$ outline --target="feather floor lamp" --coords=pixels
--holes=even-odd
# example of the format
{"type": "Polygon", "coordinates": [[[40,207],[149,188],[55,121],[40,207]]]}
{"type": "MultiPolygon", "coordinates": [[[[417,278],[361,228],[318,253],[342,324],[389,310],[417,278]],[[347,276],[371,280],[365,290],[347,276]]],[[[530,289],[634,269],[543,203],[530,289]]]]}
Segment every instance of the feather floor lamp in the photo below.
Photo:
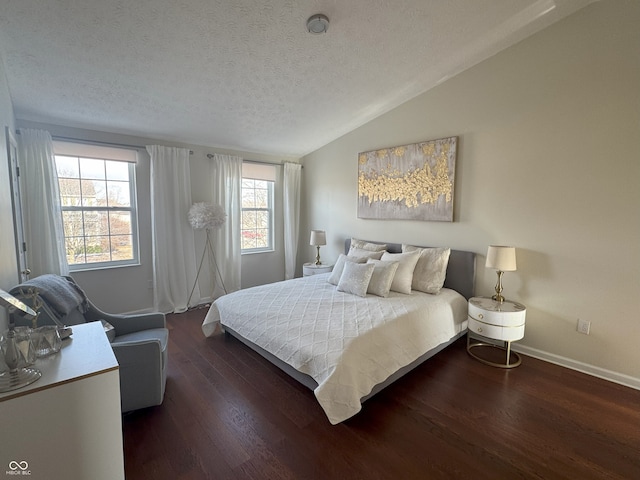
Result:
{"type": "Polygon", "coordinates": [[[191,225],[194,230],[206,230],[206,240],[201,258],[199,264],[196,277],[187,302],[188,307],[200,275],[205,256],[208,252],[210,260],[213,264],[211,269],[214,273],[213,283],[215,289],[215,283],[219,278],[224,294],[228,293],[216,260],[210,233],[212,229],[219,229],[225,222],[227,216],[223,208],[219,205],[202,202],[193,203],[188,213],[188,218],[191,225]]]}

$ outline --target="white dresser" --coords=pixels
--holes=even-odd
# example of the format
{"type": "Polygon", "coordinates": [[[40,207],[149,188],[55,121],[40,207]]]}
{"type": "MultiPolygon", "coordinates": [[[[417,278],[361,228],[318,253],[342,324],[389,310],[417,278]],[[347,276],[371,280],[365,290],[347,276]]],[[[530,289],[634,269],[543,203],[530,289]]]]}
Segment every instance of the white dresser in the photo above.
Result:
{"type": "Polygon", "coordinates": [[[10,472],[7,476],[28,476],[33,479],[98,480],[124,480],[124,464],[118,364],[100,322],[73,326],[73,337],[64,341],[60,353],[36,360],[34,367],[42,371],[42,378],[23,388],[0,394],[0,472],[10,472]]]}
{"type": "Polygon", "coordinates": [[[526,310],[525,306],[519,303],[507,300],[500,302],[488,297],[472,297],[468,303],[468,321],[467,350],[471,356],[484,363],[501,368],[512,368],[520,365],[521,360],[518,354],[511,351],[511,342],[524,338],[526,310]],[[488,360],[476,354],[475,349],[484,347],[505,349],[505,362],[501,363],[488,360]],[[472,340],[472,335],[483,337],[487,339],[496,340],[504,342],[504,346],[498,346],[492,343],[472,340]],[[515,360],[511,361],[513,356],[515,360]]]}

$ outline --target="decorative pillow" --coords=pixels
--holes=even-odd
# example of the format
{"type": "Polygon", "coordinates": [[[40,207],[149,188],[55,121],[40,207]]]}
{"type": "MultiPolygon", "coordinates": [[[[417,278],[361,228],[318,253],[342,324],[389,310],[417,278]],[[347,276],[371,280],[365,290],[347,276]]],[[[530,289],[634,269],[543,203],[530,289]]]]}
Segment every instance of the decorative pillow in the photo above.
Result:
{"type": "Polygon", "coordinates": [[[394,277],[399,265],[399,262],[392,262],[370,259],[366,262],[374,265],[373,273],[368,287],[367,292],[380,297],[387,297],[389,293],[394,277]]]}
{"type": "Polygon", "coordinates": [[[380,259],[384,252],[385,251],[373,251],[352,247],[351,247],[348,253],[347,257],[358,258],[364,258],[365,263],[368,258],[372,258],[378,260],[380,259]]]}
{"type": "Polygon", "coordinates": [[[332,284],[337,286],[343,271],[345,263],[349,262],[354,263],[365,263],[367,258],[346,257],[348,255],[340,254],[337,260],[330,276],[327,281],[332,284]]]}
{"type": "Polygon", "coordinates": [[[361,264],[350,262],[346,262],[339,282],[337,286],[337,290],[343,292],[365,297],[375,266],[372,264],[361,264]]]}
{"type": "Polygon", "coordinates": [[[445,280],[447,268],[451,250],[450,248],[423,248],[406,245],[402,245],[402,252],[420,252],[420,256],[413,274],[412,289],[423,292],[437,295],[442,288],[445,280]]]}
{"type": "Polygon", "coordinates": [[[399,265],[395,274],[390,290],[410,295],[414,269],[420,256],[420,252],[398,253],[394,254],[385,252],[380,259],[384,261],[398,261],[399,265]]]}
{"type": "Polygon", "coordinates": [[[352,238],[350,244],[350,248],[356,248],[371,251],[383,251],[387,249],[387,244],[380,244],[363,241],[358,239],[352,238]]]}

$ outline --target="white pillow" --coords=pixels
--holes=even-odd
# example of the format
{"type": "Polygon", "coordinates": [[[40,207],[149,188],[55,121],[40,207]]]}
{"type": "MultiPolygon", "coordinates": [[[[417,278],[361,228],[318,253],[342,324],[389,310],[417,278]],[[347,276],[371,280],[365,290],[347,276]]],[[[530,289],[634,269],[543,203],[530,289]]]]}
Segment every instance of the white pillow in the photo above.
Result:
{"type": "Polygon", "coordinates": [[[343,292],[353,294],[362,297],[366,296],[368,286],[372,276],[374,268],[374,264],[359,264],[351,262],[346,262],[344,266],[343,273],[337,286],[337,290],[343,292]]]}
{"type": "Polygon", "coordinates": [[[406,245],[402,245],[402,252],[420,252],[420,256],[413,274],[412,289],[423,292],[433,294],[438,294],[442,288],[446,277],[446,273],[451,250],[450,248],[423,248],[406,245]]]}
{"type": "Polygon", "coordinates": [[[383,251],[387,249],[387,244],[380,244],[363,241],[358,239],[352,238],[350,244],[350,248],[357,248],[365,250],[374,251],[383,251]]]}
{"type": "Polygon", "coordinates": [[[366,263],[366,259],[371,258],[379,260],[385,251],[373,251],[352,247],[348,253],[348,257],[357,258],[364,258],[366,263]]]}
{"type": "Polygon", "coordinates": [[[410,294],[413,276],[413,272],[420,256],[420,252],[400,253],[394,254],[386,252],[382,255],[381,260],[386,261],[398,261],[399,264],[390,289],[400,293],[410,294]]]}
{"type": "Polygon", "coordinates": [[[327,281],[332,284],[337,286],[341,276],[343,272],[344,266],[346,262],[357,263],[366,263],[366,258],[347,257],[346,255],[340,254],[337,260],[330,276],[327,281]]]}
{"type": "Polygon", "coordinates": [[[380,297],[387,297],[389,293],[394,277],[399,265],[399,262],[392,262],[370,259],[366,262],[374,265],[373,273],[368,287],[367,292],[380,297]]]}

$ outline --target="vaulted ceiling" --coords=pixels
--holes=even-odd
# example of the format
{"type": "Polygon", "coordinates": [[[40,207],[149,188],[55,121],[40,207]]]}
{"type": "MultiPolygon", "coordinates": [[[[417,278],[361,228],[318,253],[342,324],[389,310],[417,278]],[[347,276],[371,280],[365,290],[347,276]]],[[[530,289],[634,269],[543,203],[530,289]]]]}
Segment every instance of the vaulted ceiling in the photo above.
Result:
{"type": "Polygon", "coordinates": [[[80,0],[0,0],[0,49],[16,118],[207,146],[294,157],[303,156],[581,8],[595,0],[80,0]],[[331,20],[327,33],[314,36],[307,31],[306,20],[315,13],[323,13],[331,20]]]}

